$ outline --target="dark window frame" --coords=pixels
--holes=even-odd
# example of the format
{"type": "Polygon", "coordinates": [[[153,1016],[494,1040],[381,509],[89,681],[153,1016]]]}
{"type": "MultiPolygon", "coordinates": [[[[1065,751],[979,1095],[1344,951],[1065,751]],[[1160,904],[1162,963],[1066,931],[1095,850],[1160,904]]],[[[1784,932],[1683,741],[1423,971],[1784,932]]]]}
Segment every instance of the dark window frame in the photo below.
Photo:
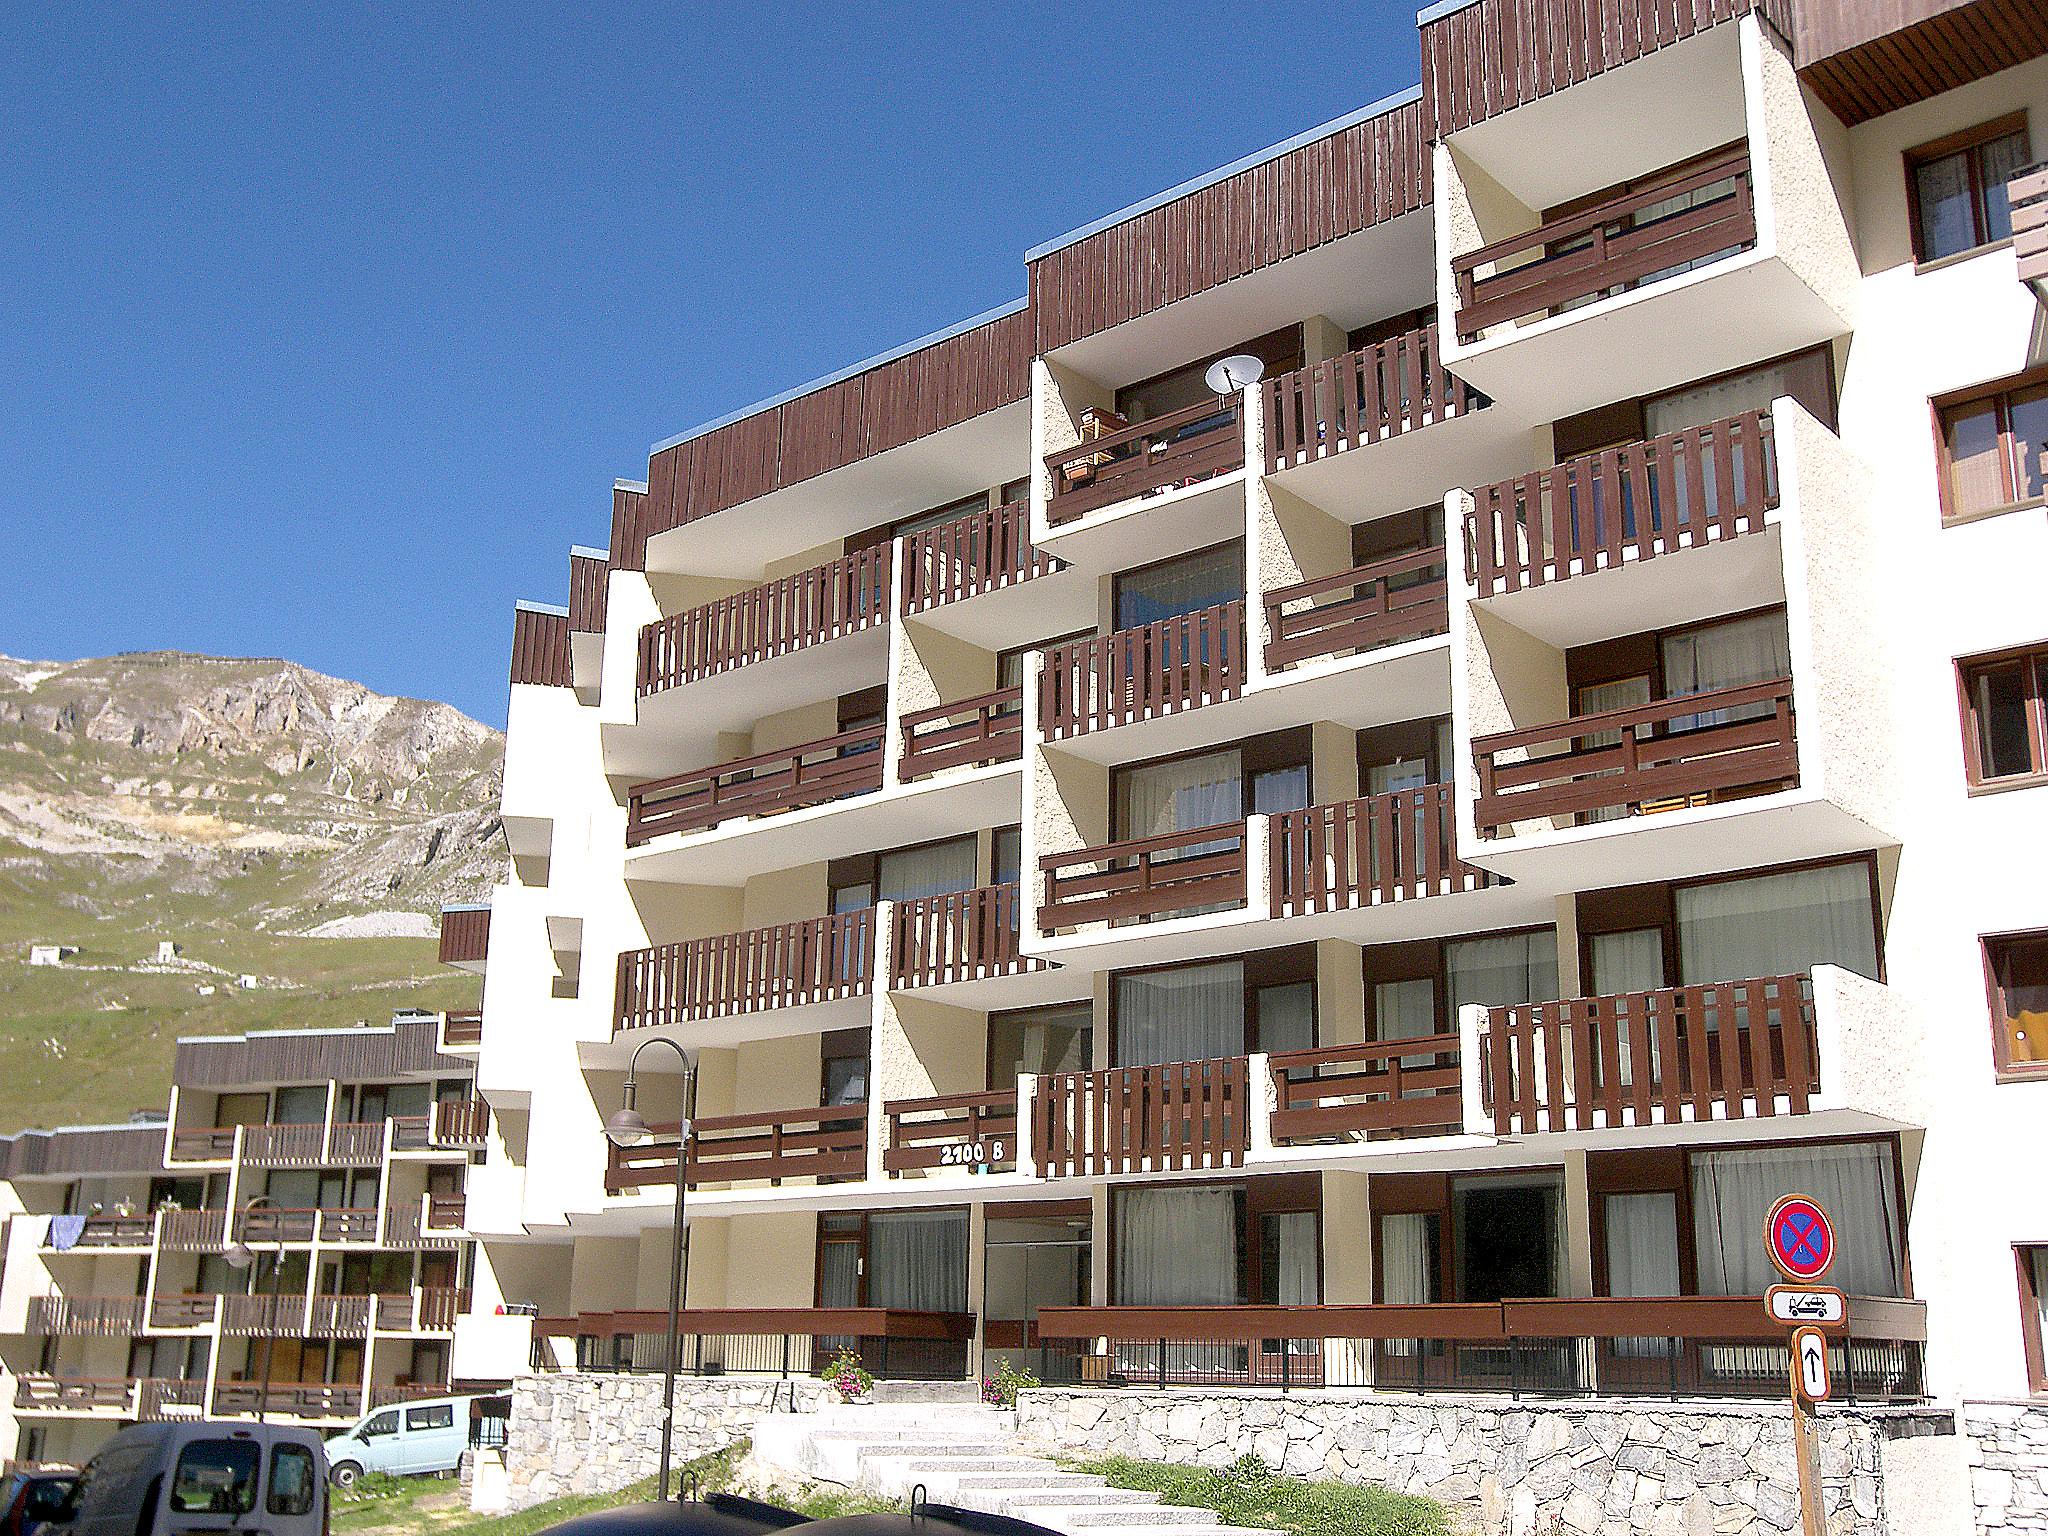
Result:
{"type": "Polygon", "coordinates": [[[2048,928],[1987,933],[1978,939],[1985,980],[1988,1016],[1991,1032],[1995,1079],[2000,1083],[2038,1081],[2048,1077],[2048,1057],[2038,1061],[2016,1061],[2009,1052],[2009,1022],[2004,998],[2012,949],[2025,945],[2040,945],[2048,949],[2048,928]]]}
{"type": "Polygon", "coordinates": [[[2018,132],[2028,144],[2022,162],[2032,162],[2031,137],[2027,111],[2023,109],[1906,149],[1902,155],[1909,216],[1909,234],[1915,263],[1920,266],[1960,259],[2005,243],[2009,236],[1989,238],[1985,225],[1987,207],[1980,158],[1976,152],[1985,145],[2018,132]],[[1919,185],[1919,171],[1932,164],[1958,156],[1965,158],[1968,175],[1974,242],[1960,251],[1930,256],[1925,248],[1919,185]]]}
{"type": "Polygon", "coordinates": [[[2017,497],[2017,444],[2012,433],[2011,418],[2014,397],[2048,388],[2048,365],[1930,397],[1937,464],[1937,485],[1941,522],[1947,526],[2048,504],[2048,495],[2017,497]],[[1953,419],[1978,412],[1991,407],[1997,420],[2002,500],[1993,506],[1964,509],[1957,504],[1950,433],[1953,419]]]}
{"type": "Polygon", "coordinates": [[[1972,793],[1988,793],[2048,785],[2048,641],[1961,658],[1955,662],[1966,787],[1972,793]],[[1975,681],[1985,673],[2015,667],[2021,669],[2030,765],[2025,772],[1988,776],[1981,752],[1982,735],[1975,696],[1975,681]]]}

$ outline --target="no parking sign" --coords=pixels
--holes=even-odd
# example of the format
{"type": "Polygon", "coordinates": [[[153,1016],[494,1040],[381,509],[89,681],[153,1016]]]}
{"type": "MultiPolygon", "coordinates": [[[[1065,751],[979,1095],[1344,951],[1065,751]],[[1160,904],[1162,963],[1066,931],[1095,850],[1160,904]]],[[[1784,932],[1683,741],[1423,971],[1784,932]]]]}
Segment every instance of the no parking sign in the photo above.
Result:
{"type": "Polygon", "coordinates": [[[1767,1248],[1773,1264],[1791,1281],[1808,1283],[1819,1280],[1832,1265],[1836,1253],[1833,1228],[1825,1212],[1815,1201],[1802,1195],[1786,1195],[1772,1207],[1766,1225],[1767,1248]]]}

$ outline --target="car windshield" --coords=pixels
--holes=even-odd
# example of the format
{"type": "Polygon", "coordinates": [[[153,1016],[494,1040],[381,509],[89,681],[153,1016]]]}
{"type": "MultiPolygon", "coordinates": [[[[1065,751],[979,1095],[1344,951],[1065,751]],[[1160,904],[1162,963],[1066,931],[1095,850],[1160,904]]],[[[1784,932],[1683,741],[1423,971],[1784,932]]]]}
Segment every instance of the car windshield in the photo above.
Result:
{"type": "Polygon", "coordinates": [[[210,1439],[191,1442],[181,1452],[172,1484],[171,1509],[178,1513],[244,1515],[254,1508],[260,1456],[259,1447],[251,1440],[210,1439]]]}

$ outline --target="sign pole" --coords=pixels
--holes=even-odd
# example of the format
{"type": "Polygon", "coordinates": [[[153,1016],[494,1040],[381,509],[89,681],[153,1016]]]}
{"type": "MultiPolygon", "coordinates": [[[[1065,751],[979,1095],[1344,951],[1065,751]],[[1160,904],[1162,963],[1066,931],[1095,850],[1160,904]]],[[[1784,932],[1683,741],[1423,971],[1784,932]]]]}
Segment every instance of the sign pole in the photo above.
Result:
{"type": "Polygon", "coordinates": [[[1818,1431],[1813,1408],[1802,1389],[1799,1363],[1795,1354],[1791,1366],[1792,1425],[1803,1536],[1826,1536],[1823,1520],[1821,1471],[1819,1462],[1818,1431]]]}
{"type": "Polygon", "coordinates": [[[1803,1536],[1825,1536],[1818,1430],[1813,1407],[1831,1394],[1824,1327],[1846,1329],[1846,1298],[1838,1291],[1816,1285],[1835,1261],[1833,1225],[1819,1204],[1801,1195],[1787,1195],[1773,1206],[1765,1222],[1765,1244],[1773,1264],[1791,1285],[1771,1287],[1765,1298],[1765,1313],[1775,1322],[1791,1324],[1788,1381],[1803,1536]]]}

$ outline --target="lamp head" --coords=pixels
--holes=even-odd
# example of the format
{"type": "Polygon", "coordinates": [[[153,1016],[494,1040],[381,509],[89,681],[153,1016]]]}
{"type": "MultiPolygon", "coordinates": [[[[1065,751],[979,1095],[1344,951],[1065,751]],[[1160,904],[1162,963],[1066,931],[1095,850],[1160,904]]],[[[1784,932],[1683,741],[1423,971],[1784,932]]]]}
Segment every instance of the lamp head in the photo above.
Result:
{"type": "Polygon", "coordinates": [[[254,1253],[244,1242],[238,1241],[227,1247],[224,1255],[226,1263],[232,1268],[239,1271],[248,1269],[254,1260],[254,1253]]]}
{"type": "Polygon", "coordinates": [[[646,1120],[637,1108],[637,1081],[629,1074],[623,1086],[622,1107],[607,1120],[604,1133],[617,1145],[623,1147],[635,1145],[647,1139],[649,1130],[646,1120]]]}

